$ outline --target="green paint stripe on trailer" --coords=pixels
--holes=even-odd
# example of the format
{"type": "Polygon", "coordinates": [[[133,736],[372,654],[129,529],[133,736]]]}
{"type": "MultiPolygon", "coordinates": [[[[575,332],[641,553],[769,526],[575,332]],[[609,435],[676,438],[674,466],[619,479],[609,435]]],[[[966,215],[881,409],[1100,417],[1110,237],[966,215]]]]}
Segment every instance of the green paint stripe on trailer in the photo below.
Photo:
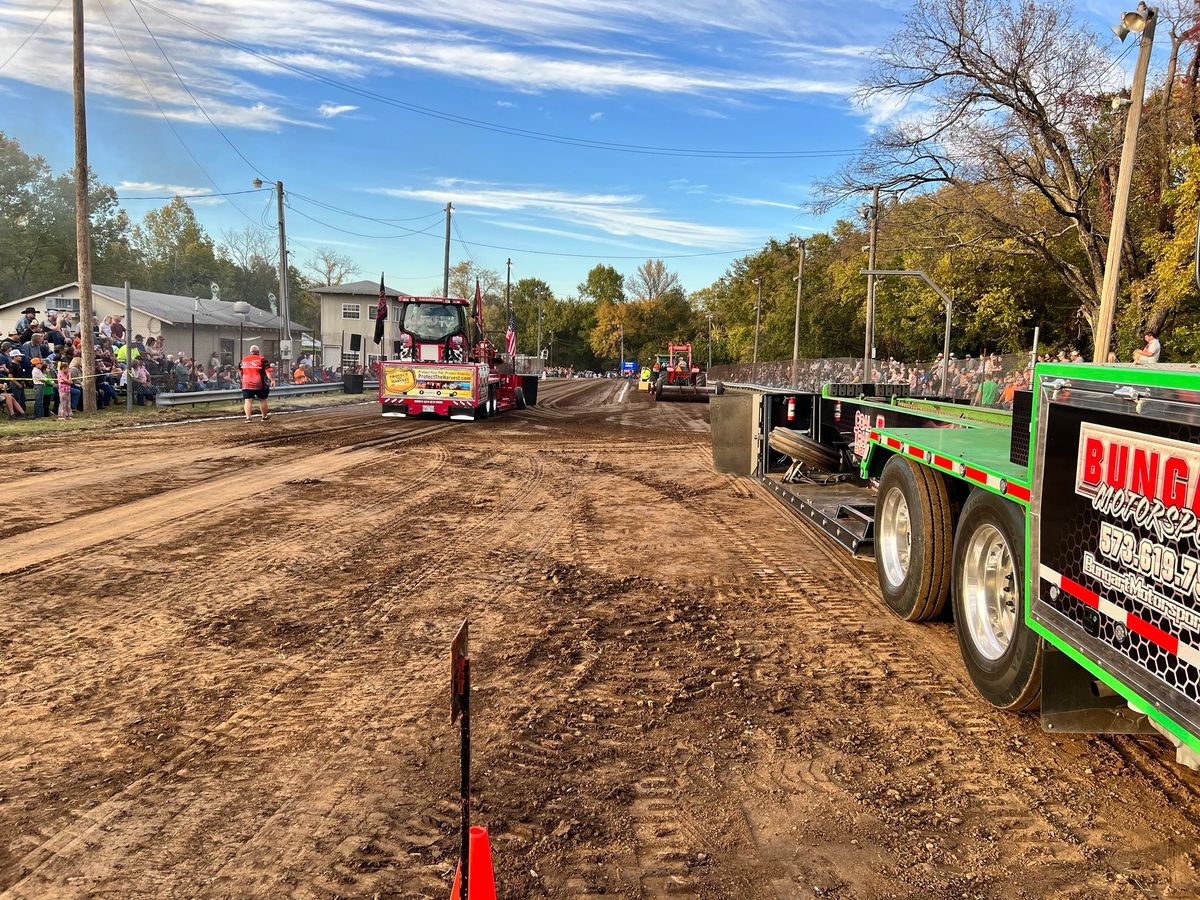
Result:
{"type": "Polygon", "coordinates": [[[1099,365],[1088,363],[1039,363],[1035,370],[1037,378],[1075,378],[1110,383],[1115,387],[1125,384],[1194,390],[1200,389],[1200,365],[1186,364],[1147,366],[1128,364],[1111,364],[1099,365]]]}
{"type": "Polygon", "coordinates": [[[869,451],[862,464],[863,478],[867,477],[876,447],[899,453],[963,481],[972,486],[984,489],[1024,506],[1029,504],[1031,485],[1027,467],[1013,464],[1009,459],[1011,430],[992,426],[967,429],[943,428],[919,428],[872,429],[869,451]]]}
{"type": "Polygon", "coordinates": [[[919,398],[898,398],[895,405],[899,408],[917,412],[930,413],[944,418],[967,422],[977,422],[982,424],[1011,428],[1012,412],[1007,410],[963,405],[941,401],[927,400],[919,398]]]}
{"type": "Polygon", "coordinates": [[[1029,617],[1029,601],[1027,592],[1026,603],[1026,625],[1055,647],[1065,653],[1074,661],[1126,699],[1136,711],[1146,715],[1184,743],[1195,752],[1200,753],[1200,737],[1192,734],[1156,707],[1149,701],[1123,682],[1061,638],[1029,617]]]}
{"type": "MultiPolygon", "coordinates": [[[[963,428],[996,427],[994,423],[975,418],[963,411],[977,408],[969,407],[958,404],[932,404],[939,407],[940,411],[914,410],[902,405],[898,402],[878,400],[871,398],[834,397],[828,393],[829,385],[825,385],[822,390],[821,398],[836,401],[842,401],[866,408],[895,411],[918,412],[929,420],[963,428]]],[[[988,411],[1002,414],[1005,411],[988,411]]]]}

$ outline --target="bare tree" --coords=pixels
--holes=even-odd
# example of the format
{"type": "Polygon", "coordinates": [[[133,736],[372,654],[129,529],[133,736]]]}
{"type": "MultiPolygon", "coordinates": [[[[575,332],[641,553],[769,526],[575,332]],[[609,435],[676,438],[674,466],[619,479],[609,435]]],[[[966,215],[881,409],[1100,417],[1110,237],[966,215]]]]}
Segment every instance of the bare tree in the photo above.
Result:
{"type": "Polygon", "coordinates": [[[875,133],[865,151],[825,188],[823,207],[828,208],[877,184],[896,193],[930,187],[934,209],[940,200],[969,210],[983,227],[983,239],[973,242],[977,248],[1045,257],[1078,300],[1085,320],[1093,322],[1102,283],[1106,240],[1091,208],[1097,179],[1113,159],[1112,129],[1099,127],[1110,66],[1095,35],[1073,22],[1071,6],[1059,0],[917,0],[901,31],[879,51],[858,96],[863,105],[901,110],[891,123],[875,133]]]}
{"type": "Polygon", "coordinates": [[[278,254],[278,244],[273,235],[251,226],[240,229],[222,229],[219,250],[221,255],[241,268],[247,270],[254,270],[261,262],[273,267],[277,264],[278,254]]]}
{"type": "Polygon", "coordinates": [[[315,286],[324,286],[339,285],[345,282],[347,278],[358,273],[359,269],[350,257],[326,246],[320,246],[315,249],[314,255],[305,262],[304,273],[315,286]]]}
{"type": "Polygon", "coordinates": [[[668,292],[681,289],[678,275],[668,270],[661,259],[649,259],[638,267],[634,273],[626,278],[626,291],[633,300],[656,300],[668,292]]]}

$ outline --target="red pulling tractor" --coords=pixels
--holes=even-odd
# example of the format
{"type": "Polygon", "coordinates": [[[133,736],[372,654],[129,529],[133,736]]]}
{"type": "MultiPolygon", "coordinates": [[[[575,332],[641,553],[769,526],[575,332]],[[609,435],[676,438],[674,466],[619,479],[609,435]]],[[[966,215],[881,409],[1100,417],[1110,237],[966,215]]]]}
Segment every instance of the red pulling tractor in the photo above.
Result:
{"type": "Polygon", "coordinates": [[[667,355],[658,355],[650,373],[649,389],[656,400],[708,402],[710,396],[717,391],[707,385],[705,374],[693,363],[691,342],[679,344],[669,344],[667,355]]]}
{"type": "Polygon", "coordinates": [[[537,402],[538,376],[514,374],[512,362],[503,359],[498,349],[476,325],[480,318],[468,316],[469,303],[466,299],[433,297],[402,297],[398,305],[397,325],[399,329],[396,358],[381,363],[379,398],[383,416],[402,417],[429,414],[460,420],[480,420],[510,409],[522,409],[537,402]]]}

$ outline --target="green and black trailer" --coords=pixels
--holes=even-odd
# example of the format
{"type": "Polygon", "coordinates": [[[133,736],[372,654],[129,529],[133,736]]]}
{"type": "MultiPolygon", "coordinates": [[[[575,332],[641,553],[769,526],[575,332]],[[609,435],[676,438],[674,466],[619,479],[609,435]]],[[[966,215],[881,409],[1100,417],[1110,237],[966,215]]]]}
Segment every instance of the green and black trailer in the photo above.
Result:
{"type": "Polygon", "coordinates": [[[1029,389],[1015,392],[1011,411],[909,397],[903,385],[826,384],[819,393],[744,387],[713,399],[714,460],[718,470],[755,477],[802,519],[822,529],[851,553],[874,557],[882,599],[896,615],[913,622],[952,618],[965,669],[982,698],[997,708],[1014,711],[1040,710],[1044,728],[1065,733],[1161,733],[1174,743],[1179,761],[1200,768],[1200,367],[1038,364],[1029,389]]]}

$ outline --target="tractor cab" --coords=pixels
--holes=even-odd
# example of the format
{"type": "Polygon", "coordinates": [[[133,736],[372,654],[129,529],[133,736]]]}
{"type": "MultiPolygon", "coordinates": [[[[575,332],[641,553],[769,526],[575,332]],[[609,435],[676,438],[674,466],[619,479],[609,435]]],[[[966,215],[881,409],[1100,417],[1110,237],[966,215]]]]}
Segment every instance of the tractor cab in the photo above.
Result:
{"type": "Polygon", "coordinates": [[[430,363],[460,363],[469,361],[471,344],[468,302],[463,299],[432,297],[411,297],[400,299],[397,326],[399,331],[397,360],[430,363]]]}

